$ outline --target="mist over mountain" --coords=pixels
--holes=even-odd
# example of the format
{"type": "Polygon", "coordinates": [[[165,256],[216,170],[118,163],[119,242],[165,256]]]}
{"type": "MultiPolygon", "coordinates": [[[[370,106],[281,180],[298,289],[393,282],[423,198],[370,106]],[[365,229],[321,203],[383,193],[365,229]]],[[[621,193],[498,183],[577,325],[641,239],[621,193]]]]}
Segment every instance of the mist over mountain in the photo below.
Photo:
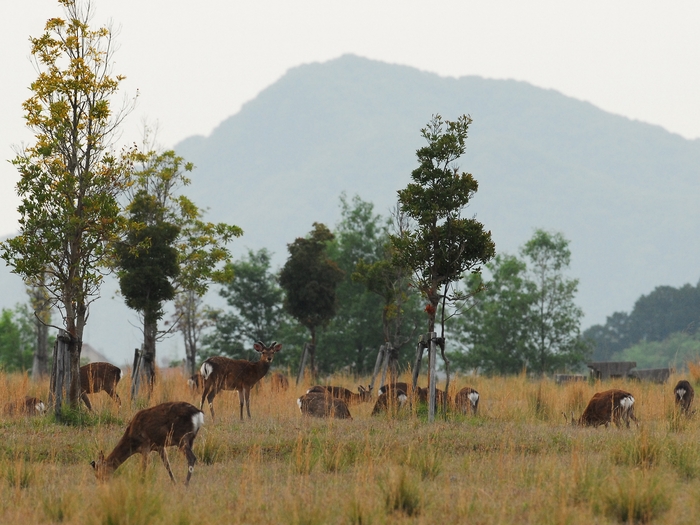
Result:
{"type": "MultiPolygon", "coordinates": [[[[386,215],[396,201],[396,191],[407,184],[416,165],[415,150],[422,145],[420,130],[436,112],[450,120],[466,113],[473,118],[465,156],[459,162],[461,170],[473,173],[480,186],[468,211],[491,230],[497,251],[515,253],[537,227],[561,232],[571,241],[572,261],[571,276],[580,279],[577,303],[585,310],[584,328],[619,310],[629,311],[637,298],[660,285],[696,284],[700,276],[700,191],[700,140],[690,141],[658,127],[607,113],[587,103],[519,81],[486,79],[478,77],[447,78],[409,68],[348,55],[331,61],[296,67],[222,123],[207,137],[193,136],[174,146],[178,153],[196,165],[187,193],[199,206],[209,208],[206,219],[240,225],[246,234],[232,245],[237,257],[248,249],[269,248],[279,266],[287,258],[286,245],[309,231],[316,220],[333,227],[339,217],[338,197],[342,191],[375,203],[375,211],[386,215]]],[[[134,345],[123,340],[127,331],[136,333],[136,346],[140,343],[135,316],[107,291],[93,306],[85,340],[118,362],[132,354],[134,345]]],[[[9,307],[26,298],[3,295],[1,306],[9,307]]],[[[6,290],[11,277],[0,271],[0,290],[6,290]]]]}

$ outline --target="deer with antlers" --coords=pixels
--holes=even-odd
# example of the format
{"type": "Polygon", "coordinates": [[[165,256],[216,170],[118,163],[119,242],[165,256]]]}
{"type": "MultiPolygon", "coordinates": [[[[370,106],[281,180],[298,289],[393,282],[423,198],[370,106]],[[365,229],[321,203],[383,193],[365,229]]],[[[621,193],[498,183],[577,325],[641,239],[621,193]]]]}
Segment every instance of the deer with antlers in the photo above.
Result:
{"type": "Polygon", "coordinates": [[[123,436],[113,450],[107,457],[100,451],[98,459],[91,463],[98,480],[106,480],[119,466],[136,453],[142,453],[142,463],[145,470],[150,452],[154,451],[158,452],[172,481],[175,482],[165,448],[175,446],[183,452],[187,459],[188,469],[185,485],[188,485],[197,459],[192,450],[193,442],[205,420],[203,412],[187,402],[168,402],[137,412],[130,422],[123,436]]]}
{"type": "Polygon", "coordinates": [[[324,386],[318,385],[307,390],[307,394],[314,393],[328,393],[333,397],[342,400],[349,405],[368,401],[372,400],[371,389],[366,389],[362,386],[358,386],[358,393],[355,393],[348,389],[343,387],[333,386],[324,386]]]}
{"type": "MultiPolygon", "coordinates": [[[[626,424],[629,429],[631,419],[638,425],[638,421],[634,414],[634,406],[635,400],[632,394],[620,389],[612,389],[594,394],[579,419],[575,420],[572,412],[571,416],[571,424],[583,426],[598,426],[602,425],[609,426],[612,421],[618,428],[623,420],[626,424]]],[[[565,419],[568,419],[565,413],[564,414],[565,419]]]]}
{"type": "Polygon", "coordinates": [[[107,362],[94,362],[80,367],[81,398],[89,410],[92,410],[92,406],[87,395],[104,391],[121,407],[121,401],[116,391],[116,387],[122,377],[122,372],[120,368],[107,362]]]}
{"type": "Polygon", "coordinates": [[[211,357],[204,361],[200,369],[204,382],[200,408],[203,408],[205,399],[208,401],[213,421],[215,417],[213,405],[213,398],[222,390],[237,390],[239,394],[240,408],[240,419],[243,420],[243,407],[245,402],[248,418],[251,417],[249,405],[250,390],[260,379],[266,375],[274,358],[274,354],[281,350],[282,345],[275,341],[268,346],[259,341],[254,344],[254,349],[261,354],[258,362],[252,362],[245,360],[235,360],[221,356],[211,357]]]}

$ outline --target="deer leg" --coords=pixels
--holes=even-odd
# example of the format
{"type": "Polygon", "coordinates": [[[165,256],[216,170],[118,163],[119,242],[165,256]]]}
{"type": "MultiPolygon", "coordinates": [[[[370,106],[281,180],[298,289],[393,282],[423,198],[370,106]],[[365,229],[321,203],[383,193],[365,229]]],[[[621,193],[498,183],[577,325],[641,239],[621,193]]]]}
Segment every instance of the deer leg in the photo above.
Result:
{"type": "Polygon", "coordinates": [[[244,389],[242,389],[238,391],[239,396],[240,410],[240,416],[241,422],[243,419],[243,414],[244,402],[245,398],[244,389]]]}
{"type": "Polygon", "coordinates": [[[202,399],[202,405],[203,407],[205,397],[206,397],[210,410],[212,417],[212,421],[215,421],[215,414],[213,406],[213,400],[216,395],[219,391],[214,387],[210,387],[209,389],[204,391],[202,399]]]}
{"type": "Polygon", "coordinates": [[[249,405],[250,393],[250,388],[246,389],[245,390],[245,398],[247,413],[249,420],[251,417],[250,409],[249,405]]]}
{"type": "Polygon", "coordinates": [[[188,465],[188,473],[186,478],[185,485],[188,486],[191,476],[193,472],[196,461],[196,457],[192,450],[192,442],[189,442],[184,445],[182,449],[187,459],[188,465]]]}
{"type": "Polygon", "coordinates": [[[85,404],[89,411],[92,411],[92,407],[86,392],[82,392],[81,394],[81,398],[85,404]]]}
{"type": "Polygon", "coordinates": [[[119,408],[121,408],[121,400],[119,396],[116,392],[117,391],[113,389],[108,392],[108,393],[113,400],[117,403],[119,408]]]}
{"type": "Polygon", "coordinates": [[[158,452],[161,458],[166,469],[167,470],[172,482],[175,483],[175,479],[172,472],[170,464],[168,459],[167,454],[165,447],[159,447],[158,452]]]}

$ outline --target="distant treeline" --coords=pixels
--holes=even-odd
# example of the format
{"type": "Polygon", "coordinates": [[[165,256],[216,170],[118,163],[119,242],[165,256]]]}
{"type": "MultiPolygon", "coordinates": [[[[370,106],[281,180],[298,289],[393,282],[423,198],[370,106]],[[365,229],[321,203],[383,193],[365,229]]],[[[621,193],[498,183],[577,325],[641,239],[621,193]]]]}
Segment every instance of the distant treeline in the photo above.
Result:
{"type": "MultiPolygon", "coordinates": [[[[609,360],[636,345],[665,341],[675,334],[682,334],[686,336],[695,336],[700,326],[700,282],[695,287],[689,284],[676,288],[669,286],[659,286],[649,294],[641,296],[636,302],[631,313],[617,312],[608,317],[604,325],[595,325],[583,332],[584,337],[592,340],[595,344],[592,359],[597,361],[609,360]]],[[[653,346],[646,345],[649,349],[653,346]]]]}

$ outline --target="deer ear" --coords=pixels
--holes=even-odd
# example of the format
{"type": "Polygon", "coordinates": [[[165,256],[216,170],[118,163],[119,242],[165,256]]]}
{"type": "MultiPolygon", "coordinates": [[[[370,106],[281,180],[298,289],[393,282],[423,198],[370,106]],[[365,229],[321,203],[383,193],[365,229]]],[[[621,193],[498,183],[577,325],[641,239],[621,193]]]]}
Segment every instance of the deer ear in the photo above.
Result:
{"type": "Polygon", "coordinates": [[[93,469],[96,469],[96,463],[95,461],[91,461],[90,464],[93,469]]]}
{"type": "Polygon", "coordinates": [[[281,350],[282,346],[282,344],[278,343],[275,341],[274,341],[271,346],[273,347],[275,353],[281,350]]]}
{"type": "Polygon", "coordinates": [[[253,344],[255,350],[258,352],[262,352],[264,348],[264,344],[260,341],[257,342],[253,344]]]}

